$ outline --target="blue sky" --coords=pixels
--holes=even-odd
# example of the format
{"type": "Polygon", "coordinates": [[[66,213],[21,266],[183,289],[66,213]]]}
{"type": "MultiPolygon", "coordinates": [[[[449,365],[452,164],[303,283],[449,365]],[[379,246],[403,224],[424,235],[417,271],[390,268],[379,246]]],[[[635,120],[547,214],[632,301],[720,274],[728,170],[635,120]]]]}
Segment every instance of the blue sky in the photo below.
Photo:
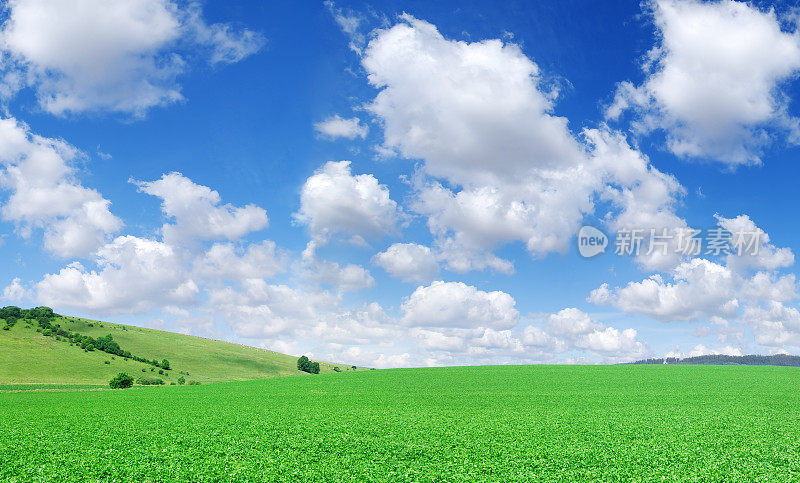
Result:
{"type": "Polygon", "coordinates": [[[800,329],[794,259],[795,159],[800,141],[796,78],[800,68],[800,41],[794,11],[782,4],[668,0],[648,2],[507,2],[501,9],[489,2],[182,2],[139,0],[121,6],[86,0],[68,10],[57,1],[17,0],[4,4],[0,148],[2,304],[51,305],[56,311],[230,340],[280,351],[378,367],[529,362],[614,362],[669,355],[800,352],[800,329]],[[619,228],[678,231],[690,227],[759,233],[759,252],[751,257],[696,255],[633,258],[614,254],[614,234],[619,228]],[[608,251],[591,259],[580,256],[575,235],[582,225],[597,226],[611,237],[608,251]]]}

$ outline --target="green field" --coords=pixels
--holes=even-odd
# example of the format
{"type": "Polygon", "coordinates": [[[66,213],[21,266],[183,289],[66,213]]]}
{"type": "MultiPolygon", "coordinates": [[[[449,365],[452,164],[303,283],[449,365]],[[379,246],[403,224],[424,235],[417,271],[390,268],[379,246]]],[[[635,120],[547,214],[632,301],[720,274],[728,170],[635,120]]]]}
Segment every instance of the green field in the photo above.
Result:
{"type": "MultiPolygon", "coordinates": [[[[28,326],[22,319],[9,330],[0,330],[0,391],[19,388],[28,385],[41,389],[53,384],[54,388],[70,384],[107,386],[109,380],[119,372],[125,372],[136,378],[143,375],[162,378],[168,384],[177,380],[183,373],[188,373],[185,379],[203,383],[253,379],[292,375],[308,375],[296,369],[297,357],[242,345],[162,331],[69,317],[58,317],[54,322],[71,331],[96,338],[110,334],[122,348],[138,356],[156,360],[168,359],[173,369],[160,376],[151,365],[121,358],[99,351],[85,352],[63,340],[58,342],[54,337],[46,337],[35,330],[35,323],[28,326]]],[[[321,373],[331,373],[336,365],[342,370],[352,370],[347,364],[331,364],[322,362],[321,373]]]]}
{"type": "Polygon", "coordinates": [[[798,368],[698,366],[500,366],[370,371],[190,386],[138,387],[126,390],[0,393],[0,479],[23,480],[288,480],[498,481],[543,479],[584,480],[696,479],[725,481],[796,480],[800,477],[800,376],[798,368]]]}

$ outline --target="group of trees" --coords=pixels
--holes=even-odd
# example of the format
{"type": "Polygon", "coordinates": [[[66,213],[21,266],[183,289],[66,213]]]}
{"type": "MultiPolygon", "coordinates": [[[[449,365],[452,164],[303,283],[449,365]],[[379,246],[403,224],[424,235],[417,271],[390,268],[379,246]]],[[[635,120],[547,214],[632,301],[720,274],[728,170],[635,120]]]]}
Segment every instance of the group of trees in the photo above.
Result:
{"type": "Polygon", "coordinates": [[[631,363],[634,364],[662,364],[685,365],[761,365],[784,366],[800,367],[800,357],[786,354],[777,354],[768,356],[762,355],[750,355],[736,356],[717,354],[713,354],[684,358],[655,358],[642,360],[631,363]]]}
{"type": "Polygon", "coordinates": [[[0,309],[0,319],[4,319],[5,323],[3,329],[7,330],[15,325],[19,319],[24,319],[33,322],[37,322],[40,326],[49,324],[50,320],[58,316],[56,315],[51,308],[43,306],[30,309],[24,309],[14,306],[7,306],[0,309]]]}
{"type": "Polygon", "coordinates": [[[320,370],[320,366],[318,362],[314,362],[304,355],[298,359],[297,364],[297,369],[312,374],[319,374],[320,370]]]}
{"type": "Polygon", "coordinates": [[[160,361],[156,359],[151,360],[134,355],[130,352],[122,349],[111,334],[101,337],[95,338],[62,328],[55,320],[59,315],[54,313],[51,308],[42,306],[31,309],[21,309],[15,306],[7,306],[0,309],[0,316],[5,322],[7,327],[12,327],[21,319],[27,320],[38,325],[38,329],[44,336],[54,337],[58,340],[64,340],[86,351],[92,351],[97,350],[128,359],[148,364],[164,370],[170,370],[171,366],[167,358],[160,361]]]}

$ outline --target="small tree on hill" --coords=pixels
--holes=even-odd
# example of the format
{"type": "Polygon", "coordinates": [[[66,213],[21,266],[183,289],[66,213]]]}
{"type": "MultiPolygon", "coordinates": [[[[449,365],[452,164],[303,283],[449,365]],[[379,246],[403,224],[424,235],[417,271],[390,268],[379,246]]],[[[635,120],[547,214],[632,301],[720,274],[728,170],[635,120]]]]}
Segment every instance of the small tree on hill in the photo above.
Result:
{"type": "Polygon", "coordinates": [[[312,362],[304,355],[299,358],[297,362],[297,368],[302,371],[313,374],[319,374],[320,370],[319,362],[312,362]]]}
{"type": "Polygon", "coordinates": [[[168,360],[167,359],[163,359],[161,363],[161,367],[165,370],[170,370],[170,364],[168,360]]]}
{"type": "Polygon", "coordinates": [[[122,389],[129,388],[133,385],[134,379],[130,376],[125,373],[120,373],[116,376],[110,380],[109,385],[112,389],[122,389]]]}

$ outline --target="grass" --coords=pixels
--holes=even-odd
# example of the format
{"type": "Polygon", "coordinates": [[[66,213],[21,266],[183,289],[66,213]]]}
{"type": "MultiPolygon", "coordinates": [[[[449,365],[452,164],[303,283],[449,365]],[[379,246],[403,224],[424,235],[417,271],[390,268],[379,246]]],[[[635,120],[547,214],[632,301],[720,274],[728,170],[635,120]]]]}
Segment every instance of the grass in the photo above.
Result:
{"type": "Polygon", "coordinates": [[[137,388],[118,391],[0,393],[0,479],[89,480],[260,480],[527,481],[535,479],[604,480],[696,479],[718,481],[783,481],[800,479],[800,373],[797,368],[694,366],[504,366],[373,371],[180,387],[137,388]]]}
{"type": "MultiPolygon", "coordinates": [[[[47,385],[107,385],[108,381],[119,372],[125,372],[136,378],[143,375],[163,378],[167,383],[176,381],[183,371],[189,373],[184,379],[203,383],[252,379],[305,374],[296,369],[296,357],[246,346],[192,336],[136,327],[69,317],[54,321],[66,329],[96,338],[111,334],[121,347],[135,355],[149,359],[169,359],[172,369],[163,375],[149,371],[153,366],[109,355],[100,351],[86,352],[64,341],[58,341],[35,331],[35,325],[30,328],[21,320],[8,331],[0,330],[0,392],[4,385],[32,384],[47,385]]],[[[322,363],[321,373],[332,373],[334,366],[350,370],[350,365],[322,363]]]]}

